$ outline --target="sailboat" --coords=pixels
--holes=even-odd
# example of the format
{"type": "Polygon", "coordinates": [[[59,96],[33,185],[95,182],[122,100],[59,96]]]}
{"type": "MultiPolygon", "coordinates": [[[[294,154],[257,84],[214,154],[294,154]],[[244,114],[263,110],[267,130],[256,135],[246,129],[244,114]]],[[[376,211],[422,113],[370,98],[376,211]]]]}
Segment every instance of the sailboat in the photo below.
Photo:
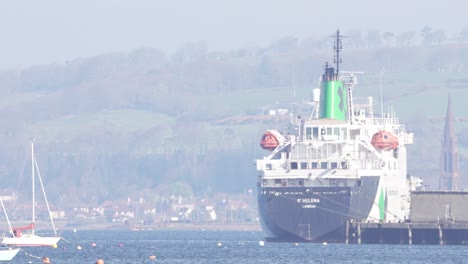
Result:
{"type": "Polygon", "coordinates": [[[11,237],[3,237],[1,244],[12,246],[53,246],[57,244],[61,237],[57,235],[57,232],[50,212],[50,208],[47,199],[37,163],[34,154],[34,142],[31,142],[31,149],[32,171],[32,221],[29,225],[22,227],[13,227],[10,229],[11,237]],[[37,169],[37,176],[39,180],[42,190],[44,198],[48,211],[54,234],[53,236],[40,236],[35,234],[35,191],[35,172],[37,169]],[[27,231],[24,233],[22,232],[27,231]]]}
{"type": "MultiPolygon", "coordinates": [[[[0,245],[0,261],[9,261],[13,259],[18,253],[20,250],[20,248],[19,247],[15,247],[13,248],[6,245],[0,245]]],[[[0,196],[0,202],[3,210],[5,214],[6,219],[9,227],[11,230],[11,226],[5,207],[2,199],[0,196]]]]}

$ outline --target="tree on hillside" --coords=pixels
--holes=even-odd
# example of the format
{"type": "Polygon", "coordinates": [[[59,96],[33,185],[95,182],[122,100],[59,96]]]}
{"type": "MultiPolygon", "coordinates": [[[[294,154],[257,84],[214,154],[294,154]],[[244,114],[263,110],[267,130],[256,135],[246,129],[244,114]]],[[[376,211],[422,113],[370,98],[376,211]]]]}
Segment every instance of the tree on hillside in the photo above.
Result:
{"type": "Polygon", "coordinates": [[[269,49],[273,52],[275,53],[279,53],[290,52],[296,49],[298,45],[298,41],[296,37],[292,36],[286,36],[284,37],[283,37],[271,44],[269,49]]]}
{"type": "Polygon", "coordinates": [[[204,59],[207,55],[208,52],[207,43],[203,41],[198,42],[188,43],[185,46],[177,50],[173,56],[172,55],[172,60],[177,63],[191,63],[198,60],[204,59]]]}
{"type": "Polygon", "coordinates": [[[367,32],[366,39],[367,47],[374,48],[379,47],[382,45],[382,41],[380,33],[378,30],[371,30],[367,32]]]}
{"type": "Polygon", "coordinates": [[[272,67],[271,62],[268,56],[263,56],[263,57],[257,68],[256,77],[257,75],[257,82],[256,82],[258,86],[264,88],[271,87],[272,83],[273,68],[272,67]]]}
{"type": "Polygon", "coordinates": [[[383,34],[383,38],[385,42],[386,46],[393,46],[393,44],[395,40],[395,34],[391,32],[384,32],[383,34]]]}
{"type": "Polygon", "coordinates": [[[423,45],[429,46],[432,45],[433,41],[432,36],[433,38],[433,30],[431,27],[427,26],[426,26],[421,30],[420,34],[421,40],[423,45]]]}
{"type": "Polygon", "coordinates": [[[422,44],[427,46],[438,45],[442,44],[446,39],[446,35],[444,30],[441,29],[437,30],[433,30],[431,27],[427,26],[422,29],[420,33],[422,44]]]}
{"type": "MultiPolygon", "coordinates": [[[[343,38],[345,39],[343,41],[345,45],[346,43],[346,47],[355,48],[361,48],[365,47],[365,41],[361,31],[359,30],[351,30],[343,34],[350,37],[343,38]]],[[[333,40],[328,40],[331,41],[333,40]]]]}
{"type": "Polygon", "coordinates": [[[440,29],[434,32],[432,37],[434,44],[439,45],[443,43],[446,39],[446,34],[444,30],[440,29]]]}
{"type": "Polygon", "coordinates": [[[396,42],[398,46],[410,46],[412,43],[416,34],[417,33],[410,31],[406,31],[408,32],[403,32],[397,35],[396,38],[396,42]]]}
{"type": "Polygon", "coordinates": [[[323,47],[321,47],[319,39],[318,39],[314,36],[309,36],[307,37],[301,41],[300,46],[302,48],[309,51],[312,50],[320,49],[323,47]]]}
{"type": "Polygon", "coordinates": [[[462,42],[467,42],[468,40],[468,25],[465,25],[461,30],[459,34],[458,40],[462,42]]]}
{"type": "Polygon", "coordinates": [[[160,50],[156,49],[142,48],[143,49],[138,49],[128,54],[128,63],[131,64],[133,69],[141,71],[150,72],[157,72],[162,70],[168,66],[168,61],[164,52],[160,50]]]}

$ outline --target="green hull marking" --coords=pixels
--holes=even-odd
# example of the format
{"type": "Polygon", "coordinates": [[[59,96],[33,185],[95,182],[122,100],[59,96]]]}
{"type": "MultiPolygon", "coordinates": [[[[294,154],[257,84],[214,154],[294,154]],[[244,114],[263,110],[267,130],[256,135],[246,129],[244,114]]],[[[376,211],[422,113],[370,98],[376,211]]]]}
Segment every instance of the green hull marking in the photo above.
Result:
{"type": "Polygon", "coordinates": [[[379,206],[379,220],[381,221],[385,220],[385,196],[384,191],[382,188],[381,190],[378,204],[379,206]]]}

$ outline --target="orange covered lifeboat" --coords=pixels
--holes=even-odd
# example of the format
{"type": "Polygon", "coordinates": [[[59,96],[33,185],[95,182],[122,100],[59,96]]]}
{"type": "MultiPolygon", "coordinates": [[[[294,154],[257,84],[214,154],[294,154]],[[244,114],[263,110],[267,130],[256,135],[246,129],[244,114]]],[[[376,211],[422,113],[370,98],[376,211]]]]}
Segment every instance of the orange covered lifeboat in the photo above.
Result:
{"type": "Polygon", "coordinates": [[[398,138],[389,132],[382,130],[373,135],[372,138],[371,143],[376,149],[383,150],[392,150],[397,148],[399,143],[398,138]]]}
{"type": "Polygon", "coordinates": [[[286,140],[283,135],[279,132],[275,130],[268,130],[268,131],[264,133],[261,139],[260,146],[264,149],[272,151],[286,140]]]}

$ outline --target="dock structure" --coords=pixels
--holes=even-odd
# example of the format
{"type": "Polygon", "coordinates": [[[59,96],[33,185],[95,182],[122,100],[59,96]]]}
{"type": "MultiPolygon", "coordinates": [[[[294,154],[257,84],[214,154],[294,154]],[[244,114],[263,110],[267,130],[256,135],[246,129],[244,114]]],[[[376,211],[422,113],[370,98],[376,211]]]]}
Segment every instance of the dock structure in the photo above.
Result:
{"type": "Polygon", "coordinates": [[[460,191],[418,191],[412,193],[411,200],[411,211],[409,220],[398,222],[389,223],[385,222],[371,222],[351,220],[346,223],[346,243],[355,244],[404,244],[463,245],[468,245],[468,210],[466,210],[466,205],[468,201],[468,192],[460,191]]]}
{"type": "Polygon", "coordinates": [[[349,222],[345,240],[350,244],[409,244],[407,245],[418,244],[447,245],[468,245],[468,223],[425,223],[421,222],[417,223],[376,223],[354,222],[349,222]]]}

